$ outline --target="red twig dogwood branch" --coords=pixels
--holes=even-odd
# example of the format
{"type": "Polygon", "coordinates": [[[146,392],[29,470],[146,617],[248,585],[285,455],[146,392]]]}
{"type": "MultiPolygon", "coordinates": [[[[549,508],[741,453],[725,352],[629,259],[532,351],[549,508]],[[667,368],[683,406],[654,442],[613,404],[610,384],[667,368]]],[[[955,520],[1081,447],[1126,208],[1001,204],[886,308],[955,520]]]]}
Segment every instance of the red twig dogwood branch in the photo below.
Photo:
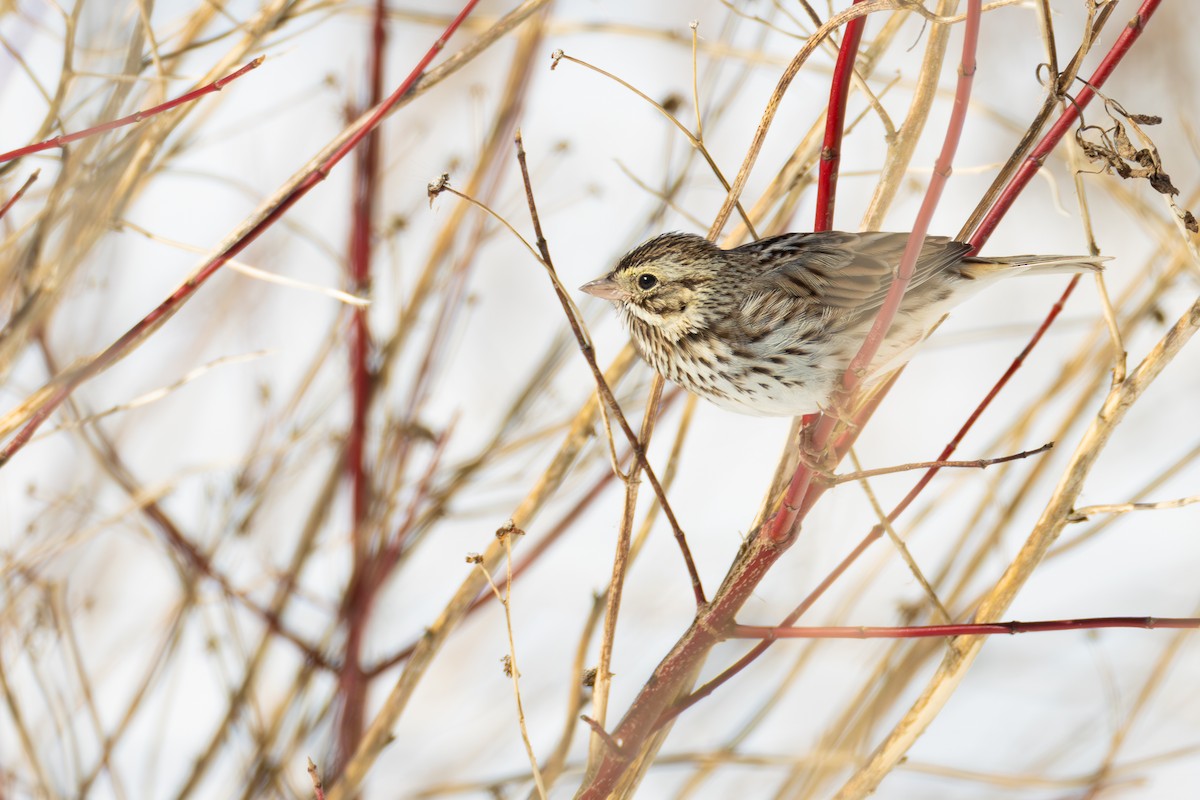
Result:
{"type": "Polygon", "coordinates": [[[19,189],[0,208],[0,219],[3,219],[12,207],[17,203],[30,187],[37,179],[40,171],[34,171],[25,181],[19,189]]]}
{"type": "MultiPolygon", "coordinates": [[[[356,749],[364,726],[369,682],[362,664],[362,648],[378,592],[390,575],[398,553],[391,559],[380,558],[369,540],[368,514],[371,503],[371,477],[366,454],[367,427],[373,393],[370,363],[372,340],[368,307],[353,308],[349,329],[349,384],[351,399],[351,420],[346,443],[345,468],[350,485],[352,570],[346,600],[341,609],[346,638],[343,661],[338,677],[340,703],[337,733],[339,759],[345,758],[356,749]]],[[[372,232],[378,188],[380,141],[377,129],[372,131],[355,153],[351,218],[346,269],[351,292],[362,297],[370,291],[372,259],[372,232]]],[[[384,0],[376,0],[370,34],[367,108],[379,105],[383,96],[383,75],[386,46],[386,10],[384,0]]],[[[330,773],[334,781],[340,774],[342,763],[337,761],[330,773]]]]}
{"type": "Polygon", "coordinates": [[[62,135],[4,153],[0,155],[0,164],[29,155],[58,147],[64,147],[68,144],[85,138],[103,133],[128,125],[135,124],[211,93],[222,90],[225,86],[261,65],[266,58],[260,56],[231,74],[163,103],[127,116],[79,131],[62,135]]]}
{"type": "MultiPolygon", "coordinates": [[[[841,43],[831,82],[830,98],[826,115],[826,130],[820,157],[814,231],[832,230],[833,226],[836,190],[849,89],[852,81],[856,56],[861,40],[866,18],[858,17],[848,23],[841,43]]],[[[856,6],[865,0],[854,0],[856,6]]]]}

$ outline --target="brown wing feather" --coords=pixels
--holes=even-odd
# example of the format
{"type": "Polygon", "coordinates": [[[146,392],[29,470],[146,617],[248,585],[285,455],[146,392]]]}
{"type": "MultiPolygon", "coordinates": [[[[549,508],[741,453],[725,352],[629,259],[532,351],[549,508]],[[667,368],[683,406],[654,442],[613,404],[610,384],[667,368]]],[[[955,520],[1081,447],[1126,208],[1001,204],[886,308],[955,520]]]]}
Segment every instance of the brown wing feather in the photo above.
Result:
{"type": "MultiPolygon", "coordinates": [[[[792,233],[761,240],[736,248],[734,252],[754,256],[764,268],[762,272],[750,278],[746,287],[748,294],[780,292],[797,299],[811,300],[819,298],[820,304],[861,314],[873,312],[879,308],[892,282],[892,274],[899,262],[908,237],[906,233],[867,232],[858,234],[832,231],[828,232],[792,233]]],[[[969,245],[952,241],[947,237],[927,237],[915,267],[910,291],[959,262],[971,249],[969,245]]]]}

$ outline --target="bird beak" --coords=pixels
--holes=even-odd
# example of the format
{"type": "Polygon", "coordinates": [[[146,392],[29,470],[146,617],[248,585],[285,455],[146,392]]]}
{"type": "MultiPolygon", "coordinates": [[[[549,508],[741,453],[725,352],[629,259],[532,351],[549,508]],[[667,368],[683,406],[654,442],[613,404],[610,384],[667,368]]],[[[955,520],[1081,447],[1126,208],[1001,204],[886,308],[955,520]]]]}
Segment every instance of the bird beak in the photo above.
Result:
{"type": "Polygon", "coordinates": [[[587,283],[580,287],[580,290],[595,297],[612,301],[621,301],[627,299],[627,294],[618,286],[616,282],[609,278],[602,278],[587,283]]]}

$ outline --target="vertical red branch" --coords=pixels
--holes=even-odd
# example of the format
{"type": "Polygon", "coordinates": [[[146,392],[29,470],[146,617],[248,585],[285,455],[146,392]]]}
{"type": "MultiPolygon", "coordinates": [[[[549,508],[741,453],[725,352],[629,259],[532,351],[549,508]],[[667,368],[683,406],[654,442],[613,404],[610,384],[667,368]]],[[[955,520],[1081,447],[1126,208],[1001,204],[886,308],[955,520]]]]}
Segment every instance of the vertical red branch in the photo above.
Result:
{"type": "MultiPolygon", "coordinates": [[[[347,448],[347,467],[353,486],[352,516],[356,538],[356,550],[361,550],[363,544],[357,537],[369,503],[369,488],[364,461],[364,440],[370,393],[369,359],[371,343],[368,307],[354,307],[350,330],[350,378],[353,414],[347,448]]],[[[361,296],[369,295],[371,279],[371,231],[377,188],[377,173],[380,147],[377,129],[371,133],[356,152],[347,268],[351,293],[361,296]]],[[[382,96],[382,77],[386,32],[383,0],[376,1],[369,65],[369,96],[364,108],[378,105],[382,96]]],[[[364,109],[356,109],[350,116],[356,117],[364,109]]]]}
{"type": "MultiPolygon", "coordinates": [[[[353,550],[352,571],[342,609],[346,640],[339,679],[340,709],[337,734],[338,752],[333,775],[340,774],[342,758],[356,750],[363,731],[368,682],[361,663],[361,649],[372,603],[380,581],[380,572],[371,568],[373,561],[367,521],[371,500],[371,483],[365,446],[372,391],[370,361],[372,341],[368,307],[354,307],[349,328],[349,382],[352,409],[344,462],[351,489],[351,538],[353,550]]],[[[371,278],[372,235],[380,149],[378,130],[372,131],[355,153],[352,206],[346,269],[352,294],[369,297],[371,278]]],[[[357,117],[364,109],[378,105],[383,97],[383,69],[386,45],[386,12],[384,0],[375,2],[368,67],[368,93],[363,107],[353,109],[349,117],[357,117]]]]}
{"type": "MultiPolygon", "coordinates": [[[[824,231],[833,229],[835,199],[848,95],[854,72],[855,61],[865,25],[866,17],[858,17],[848,23],[843,37],[831,82],[830,96],[826,116],[826,128],[820,158],[814,231],[824,231]]],[[[854,0],[855,6],[865,0],[854,0]]]]}

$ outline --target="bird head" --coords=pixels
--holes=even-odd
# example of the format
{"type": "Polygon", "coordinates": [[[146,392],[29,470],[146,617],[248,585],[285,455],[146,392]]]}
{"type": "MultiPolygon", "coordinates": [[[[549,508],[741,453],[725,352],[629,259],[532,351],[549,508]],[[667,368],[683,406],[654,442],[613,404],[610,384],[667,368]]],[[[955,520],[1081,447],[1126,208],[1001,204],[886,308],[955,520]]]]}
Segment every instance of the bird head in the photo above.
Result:
{"type": "Polygon", "coordinates": [[[710,284],[717,276],[723,253],[716,245],[695,234],[667,233],[647,242],[626,254],[610,274],[579,287],[584,292],[613,302],[631,325],[639,323],[652,327],[670,340],[675,340],[688,333],[708,326],[710,309],[710,284]]]}

